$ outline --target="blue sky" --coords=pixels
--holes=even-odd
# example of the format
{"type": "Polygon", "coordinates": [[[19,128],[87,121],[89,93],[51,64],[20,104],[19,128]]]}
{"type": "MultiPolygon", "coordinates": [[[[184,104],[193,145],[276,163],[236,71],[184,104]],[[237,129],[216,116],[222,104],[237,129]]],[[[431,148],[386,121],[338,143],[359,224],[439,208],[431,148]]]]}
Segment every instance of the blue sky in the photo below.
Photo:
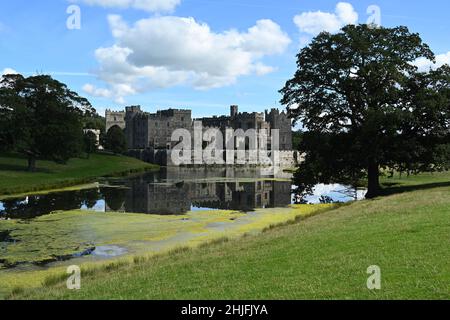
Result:
{"type": "Polygon", "coordinates": [[[138,8],[133,0],[115,0],[124,4],[120,7],[113,7],[110,0],[11,0],[0,2],[0,71],[11,69],[24,74],[49,73],[89,99],[101,114],[106,108],[121,109],[126,105],[140,104],[148,111],[169,107],[193,109],[194,116],[201,116],[228,113],[229,105],[237,103],[242,111],[262,111],[266,108],[279,107],[279,90],[295,71],[295,54],[315,35],[310,29],[332,28],[356,18],[358,23],[366,23],[368,16],[366,12],[369,5],[377,5],[381,11],[381,24],[386,27],[405,25],[422,36],[443,63],[450,60],[450,20],[448,16],[450,5],[449,0],[407,1],[348,1],[336,11],[339,1],[277,0],[145,0],[147,6],[138,8]],[[71,30],[65,25],[69,15],[65,11],[73,2],[80,7],[81,29],[71,30]]]}

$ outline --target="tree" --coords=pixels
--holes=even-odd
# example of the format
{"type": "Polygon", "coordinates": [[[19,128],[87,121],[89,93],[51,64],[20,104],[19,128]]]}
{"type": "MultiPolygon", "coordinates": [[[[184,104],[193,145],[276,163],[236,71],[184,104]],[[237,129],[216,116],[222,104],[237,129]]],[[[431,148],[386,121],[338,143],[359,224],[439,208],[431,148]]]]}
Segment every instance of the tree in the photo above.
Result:
{"type": "Polygon", "coordinates": [[[298,131],[293,132],[293,146],[294,150],[296,150],[298,149],[301,142],[303,138],[303,134],[302,130],[298,130],[298,131]]]}
{"type": "Polygon", "coordinates": [[[110,151],[116,154],[122,154],[126,152],[127,150],[127,145],[124,132],[121,128],[117,126],[112,126],[108,131],[105,138],[105,148],[110,151]]]}
{"type": "Polygon", "coordinates": [[[444,169],[448,158],[449,115],[450,97],[450,68],[445,66],[435,71],[420,73],[413,63],[420,58],[434,61],[434,54],[418,35],[410,32],[406,27],[388,28],[373,28],[367,25],[348,25],[336,34],[322,33],[298,54],[298,68],[293,79],[289,80],[281,91],[283,96],[281,103],[286,105],[291,116],[297,121],[301,121],[307,131],[303,135],[300,148],[305,154],[306,159],[297,172],[295,178],[299,186],[298,192],[307,192],[314,183],[339,182],[345,181],[354,183],[366,177],[368,181],[367,199],[377,196],[381,190],[379,180],[381,168],[407,169],[416,171],[444,169]]]}
{"type": "Polygon", "coordinates": [[[87,155],[89,159],[90,154],[91,154],[97,151],[97,137],[93,132],[88,130],[88,131],[85,132],[83,138],[84,147],[84,151],[87,155]]]}
{"type": "Polygon", "coordinates": [[[1,129],[0,136],[9,143],[10,148],[26,155],[28,159],[28,171],[34,171],[36,167],[37,158],[53,160],[57,162],[64,163],[72,157],[79,155],[82,149],[82,127],[81,116],[95,112],[90,103],[76,93],[68,89],[66,85],[45,75],[34,76],[26,78],[21,75],[5,75],[0,82],[0,106],[2,106],[2,119],[4,115],[11,125],[1,129]]]}
{"type": "Polygon", "coordinates": [[[6,151],[10,151],[13,147],[13,142],[14,138],[13,131],[13,125],[11,111],[9,108],[3,107],[0,104],[0,152],[6,151]]]}
{"type": "Polygon", "coordinates": [[[102,133],[100,134],[105,134],[106,128],[106,123],[105,118],[101,116],[96,113],[92,114],[89,114],[84,116],[82,122],[83,120],[83,125],[84,129],[89,129],[98,130],[102,133]]]}

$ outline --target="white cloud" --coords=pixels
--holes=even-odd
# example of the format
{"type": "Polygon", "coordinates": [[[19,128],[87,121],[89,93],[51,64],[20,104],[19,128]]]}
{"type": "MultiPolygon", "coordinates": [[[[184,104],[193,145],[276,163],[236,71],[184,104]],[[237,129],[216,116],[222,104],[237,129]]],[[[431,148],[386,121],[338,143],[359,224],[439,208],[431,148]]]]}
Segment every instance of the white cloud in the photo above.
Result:
{"type": "Polygon", "coordinates": [[[353,6],[349,3],[343,2],[341,2],[337,4],[336,9],[336,15],[343,25],[354,24],[356,24],[358,20],[358,13],[354,10],[353,6]]]}
{"type": "Polygon", "coordinates": [[[447,53],[436,55],[436,64],[431,61],[425,58],[421,58],[417,59],[414,63],[415,66],[417,66],[419,71],[422,72],[426,72],[430,70],[431,69],[435,69],[440,67],[446,64],[450,65],[450,52],[447,52],[447,53]]]}
{"type": "Polygon", "coordinates": [[[304,12],[294,17],[294,22],[302,33],[306,33],[314,36],[323,31],[334,33],[338,32],[343,26],[350,24],[356,24],[358,20],[358,14],[350,3],[340,2],[336,5],[335,13],[329,13],[320,11],[310,12],[304,12]]]}
{"type": "Polygon", "coordinates": [[[19,73],[15,70],[10,68],[5,68],[2,72],[1,76],[2,74],[2,76],[10,74],[17,74],[19,73]]]}
{"type": "Polygon", "coordinates": [[[276,68],[262,64],[263,63],[257,63],[253,66],[253,70],[256,75],[261,76],[274,72],[276,69],[276,68]]]}
{"type": "Polygon", "coordinates": [[[254,74],[263,75],[274,71],[274,68],[263,64],[262,57],[283,53],[291,41],[281,29],[279,25],[270,20],[260,20],[245,32],[230,30],[220,33],[213,32],[207,24],[198,22],[193,18],[185,18],[172,16],[154,17],[138,21],[131,27],[118,15],[110,15],[108,19],[116,43],[110,47],[97,49],[95,54],[100,66],[97,72],[98,77],[109,85],[107,89],[100,89],[91,85],[85,86],[86,92],[93,95],[113,98],[122,101],[124,96],[146,91],[156,88],[164,88],[180,85],[188,85],[198,89],[217,88],[233,84],[241,76],[254,74]]]}
{"type": "Polygon", "coordinates": [[[82,89],[87,93],[93,96],[101,97],[110,98],[112,97],[112,93],[110,90],[102,88],[96,88],[94,85],[90,84],[85,84],[82,89]]]}
{"type": "Polygon", "coordinates": [[[99,6],[107,8],[113,8],[126,9],[131,8],[140,10],[144,10],[150,12],[171,12],[180,4],[181,0],[70,0],[68,1],[76,3],[78,2],[82,2],[88,5],[95,6],[99,6]]]}
{"type": "Polygon", "coordinates": [[[87,93],[92,96],[104,98],[112,99],[121,104],[125,102],[123,97],[127,95],[131,95],[137,92],[130,86],[126,84],[118,84],[114,86],[114,90],[103,88],[98,88],[91,84],[85,84],[82,89],[87,93]]]}
{"type": "MultiPolygon", "coordinates": [[[[333,184],[327,185],[323,184],[319,184],[314,187],[313,194],[306,197],[306,200],[310,203],[314,203],[319,204],[322,196],[327,196],[331,197],[335,201],[339,201],[343,202],[353,200],[354,195],[353,193],[354,191],[352,187],[338,184],[333,184]]],[[[367,190],[361,189],[357,189],[356,192],[357,200],[361,200],[364,199],[367,193],[367,190]]]]}

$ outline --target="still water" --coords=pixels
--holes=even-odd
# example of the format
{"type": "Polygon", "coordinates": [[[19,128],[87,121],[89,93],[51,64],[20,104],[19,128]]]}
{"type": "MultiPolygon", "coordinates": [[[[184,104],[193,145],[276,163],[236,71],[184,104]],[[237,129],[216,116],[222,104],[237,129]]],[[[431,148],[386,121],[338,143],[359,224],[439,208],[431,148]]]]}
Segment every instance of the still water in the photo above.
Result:
{"type": "MultiPolygon", "coordinates": [[[[149,173],[137,176],[117,179],[100,179],[98,184],[89,188],[80,190],[49,193],[44,195],[31,195],[25,197],[0,201],[0,218],[13,219],[27,219],[48,214],[52,212],[77,209],[101,212],[115,212],[169,215],[181,215],[190,211],[223,209],[249,212],[259,208],[279,208],[286,207],[293,202],[292,191],[292,185],[289,174],[280,173],[276,176],[262,176],[257,169],[180,169],[164,169],[157,173],[149,173]]],[[[360,199],[364,197],[364,190],[356,191],[341,185],[317,185],[314,195],[306,197],[307,203],[334,202],[346,202],[360,199]]]]}
{"type": "MultiPolygon", "coordinates": [[[[222,237],[237,238],[245,234],[259,233],[266,227],[283,223],[319,210],[317,206],[292,207],[293,198],[291,176],[283,173],[273,176],[262,175],[258,169],[166,169],[156,173],[150,173],[124,178],[100,179],[94,183],[64,191],[30,195],[14,199],[4,199],[0,204],[0,284],[8,274],[2,273],[2,269],[18,271],[54,267],[67,264],[94,263],[125,256],[144,255],[167,251],[182,246],[194,247],[204,242],[222,237]]],[[[306,199],[307,203],[324,203],[353,201],[364,194],[360,191],[356,191],[340,185],[317,185],[315,194],[306,199]]]]}

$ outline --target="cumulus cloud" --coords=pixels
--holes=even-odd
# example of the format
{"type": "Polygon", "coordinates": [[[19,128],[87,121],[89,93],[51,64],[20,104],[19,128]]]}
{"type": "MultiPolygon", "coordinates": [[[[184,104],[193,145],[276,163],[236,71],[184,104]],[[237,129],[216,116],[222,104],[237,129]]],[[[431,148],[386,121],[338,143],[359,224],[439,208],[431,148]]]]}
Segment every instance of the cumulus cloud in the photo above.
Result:
{"type": "Polygon", "coordinates": [[[107,8],[113,8],[126,9],[130,8],[152,12],[171,12],[180,4],[181,0],[69,0],[70,2],[77,3],[81,2],[93,6],[99,6],[107,8]]]}
{"type": "Polygon", "coordinates": [[[338,32],[343,26],[350,24],[356,24],[358,20],[358,14],[350,3],[343,2],[339,2],[336,7],[335,12],[331,13],[319,11],[311,12],[304,12],[294,17],[294,22],[302,33],[306,33],[310,35],[314,36],[323,31],[326,31],[332,33],[338,32]]]}
{"type": "Polygon", "coordinates": [[[187,85],[199,89],[217,88],[233,84],[239,77],[252,74],[263,75],[274,71],[273,67],[265,65],[261,60],[266,56],[283,53],[291,41],[287,34],[282,31],[279,25],[270,20],[258,20],[255,25],[244,32],[230,30],[220,33],[213,32],[207,24],[198,22],[193,18],[187,18],[171,16],[155,17],[139,20],[131,27],[119,15],[110,15],[108,19],[115,42],[114,46],[97,49],[95,54],[99,64],[97,76],[109,85],[107,89],[100,89],[88,84],[85,89],[89,94],[122,100],[124,96],[146,91],[156,88],[164,88],[180,85],[187,85]]]}
{"type": "Polygon", "coordinates": [[[422,72],[426,72],[430,70],[431,69],[435,69],[440,67],[446,64],[450,65],[450,52],[447,52],[447,53],[436,55],[436,62],[434,63],[431,61],[425,58],[421,58],[417,59],[414,63],[415,66],[417,66],[419,71],[422,72]]]}
{"type": "Polygon", "coordinates": [[[17,74],[19,73],[15,70],[11,68],[7,68],[3,69],[1,76],[2,74],[2,76],[12,74],[17,74]]]}

